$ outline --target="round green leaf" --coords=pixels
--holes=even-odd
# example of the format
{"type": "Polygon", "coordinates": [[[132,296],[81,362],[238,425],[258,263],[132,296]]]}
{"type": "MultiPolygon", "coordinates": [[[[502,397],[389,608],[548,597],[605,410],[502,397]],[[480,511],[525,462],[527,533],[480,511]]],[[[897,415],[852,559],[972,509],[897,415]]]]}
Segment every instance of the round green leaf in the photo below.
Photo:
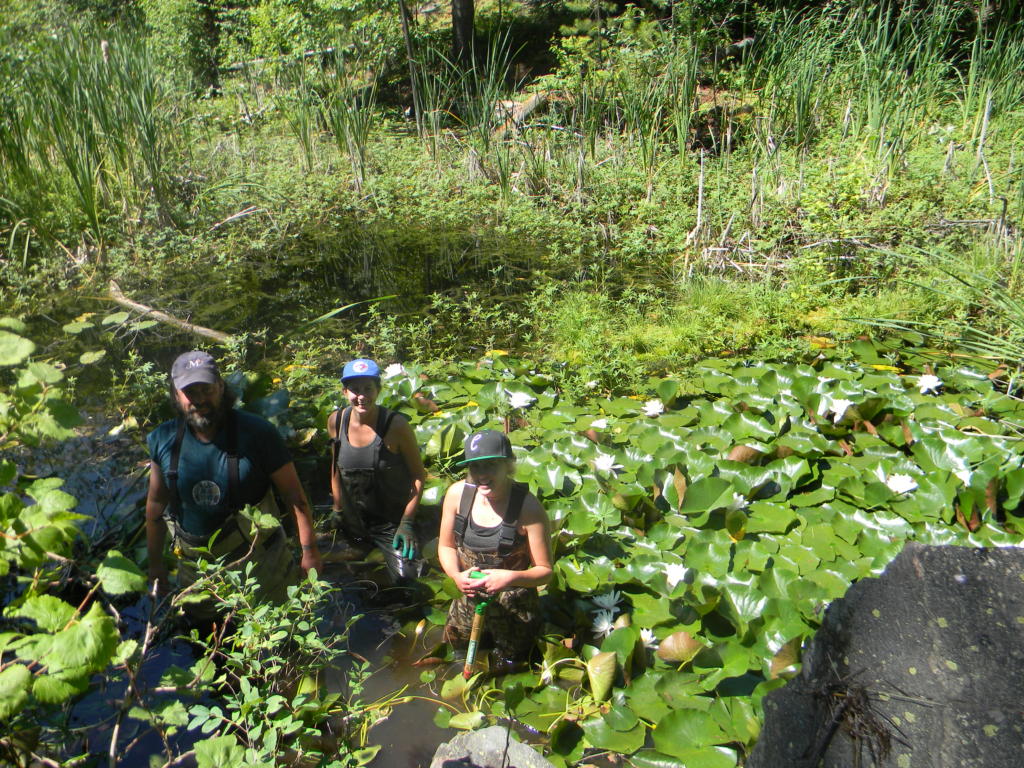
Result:
{"type": "Polygon", "coordinates": [[[612,651],[603,651],[598,653],[587,662],[586,668],[592,695],[596,701],[604,701],[610,693],[616,672],[616,653],[612,651]]]}
{"type": "Polygon", "coordinates": [[[685,663],[691,660],[702,650],[706,647],[704,643],[684,631],[678,631],[663,639],[658,646],[657,655],[663,660],[674,663],[685,663]]]}
{"type": "Polygon", "coordinates": [[[607,636],[601,644],[601,650],[613,652],[616,656],[618,663],[622,668],[626,668],[638,641],[638,634],[631,626],[618,627],[607,636]]]}
{"type": "Polygon", "coordinates": [[[644,749],[630,756],[629,761],[634,768],[688,768],[688,766],[679,759],[656,751],[651,749],[644,749]]]}
{"type": "Polygon", "coordinates": [[[94,327],[92,323],[80,321],[69,323],[63,326],[63,331],[69,334],[76,335],[88,329],[94,327]]]}
{"type": "Polygon", "coordinates": [[[625,703],[612,706],[607,713],[603,715],[604,719],[608,726],[616,730],[623,731],[628,731],[635,727],[639,720],[637,714],[629,707],[625,703]]]}
{"type": "Polygon", "coordinates": [[[450,728],[454,728],[462,730],[474,730],[480,727],[486,720],[485,714],[479,710],[475,710],[471,712],[459,713],[451,717],[448,724],[450,728]]]}
{"type": "Polygon", "coordinates": [[[117,324],[122,323],[130,316],[128,312],[124,311],[120,311],[118,312],[112,313],[106,316],[102,319],[102,323],[105,325],[117,324]]]}
{"type": "Polygon", "coordinates": [[[25,665],[15,663],[0,672],[0,721],[6,720],[21,710],[27,700],[29,687],[32,681],[32,675],[25,665]]]}
{"type": "Polygon", "coordinates": [[[112,595],[119,595],[134,592],[144,592],[147,587],[147,578],[135,564],[116,550],[111,550],[97,568],[96,575],[105,591],[112,595]]]}
{"type": "Polygon", "coordinates": [[[693,754],[694,748],[715,745],[727,741],[729,737],[723,731],[711,713],[692,709],[678,709],[671,712],[660,720],[653,731],[654,748],[664,753],[685,759],[693,754]]]}
{"type": "Polygon", "coordinates": [[[4,330],[0,330],[0,366],[11,366],[20,364],[32,354],[36,348],[35,344],[31,341],[22,337],[4,330]]]}
{"type": "Polygon", "coordinates": [[[629,754],[639,749],[644,745],[645,737],[645,727],[638,722],[629,731],[620,731],[611,728],[603,718],[597,716],[581,724],[586,738],[590,745],[596,748],[608,750],[621,754],[629,754]]]}
{"type": "Polygon", "coordinates": [[[224,736],[212,737],[196,743],[194,748],[197,762],[197,768],[241,768],[245,763],[245,751],[232,734],[224,736]]]}

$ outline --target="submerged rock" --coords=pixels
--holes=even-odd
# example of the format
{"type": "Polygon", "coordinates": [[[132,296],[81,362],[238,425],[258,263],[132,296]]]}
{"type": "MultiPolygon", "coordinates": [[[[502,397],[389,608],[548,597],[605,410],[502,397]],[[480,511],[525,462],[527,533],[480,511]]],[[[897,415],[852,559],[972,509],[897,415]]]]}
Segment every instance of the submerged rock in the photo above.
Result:
{"type": "Polygon", "coordinates": [[[515,740],[507,728],[499,726],[493,726],[459,735],[450,741],[440,745],[434,755],[430,768],[554,768],[553,764],[546,760],[535,750],[529,746],[515,740]]]}
{"type": "Polygon", "coordinates": [[[765,697],[765,726],[747,768],[851,768],[859,766],[990,768],[1019,768],[1024,752],[1024,707],[1020,700],[1024,685],[1024,550],[933,547],[909,544],[879,578],[861,581],[829,607],[822,626],[805,653],[801,673],[784,687],[765,697]]]}

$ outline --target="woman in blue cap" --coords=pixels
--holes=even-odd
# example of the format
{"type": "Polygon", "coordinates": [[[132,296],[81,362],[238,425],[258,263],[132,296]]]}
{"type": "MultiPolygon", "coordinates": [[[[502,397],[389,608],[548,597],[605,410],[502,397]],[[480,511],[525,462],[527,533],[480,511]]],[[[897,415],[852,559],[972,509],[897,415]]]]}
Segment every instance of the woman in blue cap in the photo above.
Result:
{"type": "Polygon", "coordinates": [[[355,359],[345,364],[341,378],[348,406],[331,414],[326,422],[332,445],[331,487],[334,513],[332,520],[344,537],[357,546],[375,545],[383,554],[393,581],[399,584],[418,569],[405,563],[417,560],[418,550],[414,522],[426,475],[413,430],[404,416],[376,404],[381,388],[380,368],[373,360],[355,359]]]}
{"type": "Polygon", "coordinates": [[[552,576],[549,522],[544,509],[523,483],[513,482],[515,462],[509,437],[494,430],[482,430],[467,437],[464,444],[464,460],[459,464],[468,468],[468,480],[456,482],[447,492],[443,504],[438,546],[439,563],[463,595],[451,605],[445,629],[445,639],[455,647],[464,647],[469,639],[475,600],[487,599],[485,629],[493,638],[495,650],[502,661],[527,657],[542,627],[537,588],[549,582],[552,576]]]}

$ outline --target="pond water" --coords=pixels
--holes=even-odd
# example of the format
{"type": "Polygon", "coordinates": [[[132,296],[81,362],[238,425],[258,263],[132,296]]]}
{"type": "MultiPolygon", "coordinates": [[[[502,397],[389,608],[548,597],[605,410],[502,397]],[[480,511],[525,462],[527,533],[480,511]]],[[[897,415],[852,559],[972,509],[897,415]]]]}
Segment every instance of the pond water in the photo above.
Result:
{"type": "MultiPolygon", "coordinates": [[[[383,745],[372,768],[412,768],[429,766],[436,747],[458,732],[435,726],[433,720],[438,704],[424,699],[437,697],[420,679],[421,669],[412,665],[425,651],[400,634],[401,622],[397,597],[377,590],[371,580],[379,575],[373,563],[335,563],[325,566],[324,578],[339,587],[339,592],[324,620],[344,628],[347,617],[362,614],[350,629],[348,649],[372,662],[375,667],[360,698],[370,703],[403,689],[412,699],[398,706],[369,732],[369,743],[383,745]]],[[[77,512],[87,516],[81,527],[94,553],[122,541],[127,533],[130,545],[123,554],[138,561],[146,552],[142,524],[149,465],[139,436],[110,430],[115,426],[98,415],[86,415],[86,422],[75,437],[53,447],[33,450],[17,458],[27,475],[62,477],[64,489],[78,500],[77,512]]],[[[81,753],[109,756],[112,735],[117,734],[117,754],[120,765],[147,765],[150,756],[165,753],[167,746],[176,754],[189,750],[200,734],[182,730],[166,745],[146,722],[119,714],[129,686],[123,678],[108,678],[76,703],[68,716],[73,741],[66,748],[81,753]]],[[[180,638],[168,636],[156,640],[136,682],[141,691],[152,691],[170,666],[188,668],[197,659],[195,647],[180,638]]],[[[327,503],[322,494],[329,484],[324,460],[306,456],[297,461],[302,479],[321,512],[327,503]]],[[[151,608],[148,595],[118,607],[125,636],[142,640],[151,608]]],[[[420,641],[439,642],[439,630],[420,641]]]]}
{"type": "MultiPolygon", "coordinates": [[[[461,674],[461,663],[434,661],[422,664],[441,641],[441,628],[427,622],[421,635],[407,630],[425,615],[425,602],[375,587],[384,580],[384,566],[373,552],[366,560],[351,562],[340,556],[326,558],[323,578],[340,588],[322,620],[343,631],[349,617],[360,616],[349,628],[348,650],[371,662],[373,670],[359,698],[363,704],[387,699],[400,692],[403,699],[369,730],[368,744],[381,746],[371,768],[428,768],[438,746],[462,731],[435,726],[442,680],[461,674]],[[422,682],[425,670],[432,670],[437,682],[422,682]]],[[[115,545],[139,563],[146,553],[143,520],[148,471],[146,451],[139,434],[122,433],[100,416],[88,416],[77,436],[50,449],[40,448],[18,458],[26,474],[62,477],[64,489],[78,500],[77,510],[88,517],[81,524],[94,556],[115,545]]],[[[166,744],[147,722],[130,716],[129,687],[123,676],[103,679],[70,709],[68,753],[97,755],[106,760],[113,752],[119,765],[143,765],[160,755],[186,753],[205,734],[181,729],[166,744]]],[[[136,682],[149,708],[176,694],[154,692],[169,667],[189,668],[198,657],[195,646],[165,630],[155,640],[136,682]]],[[[296,460],[301,477],[319,515],[330,507],[325,495],[329,478],[325,460],[307,456],[296,460]]],[[[142,640],[152,607],[148,596],[116,605],[125,636],[142,640]]],[[[423,533],[436,526],[436,510],[426,509],[423,533]]],[[[427,548],[436,570],[436,544],[427,548]]],[[[519,734],[524,742],[532,739],[525,730],[519,734]]],[[[347,675],[347,669],[338,669],[338,676],[347,675]]]]}

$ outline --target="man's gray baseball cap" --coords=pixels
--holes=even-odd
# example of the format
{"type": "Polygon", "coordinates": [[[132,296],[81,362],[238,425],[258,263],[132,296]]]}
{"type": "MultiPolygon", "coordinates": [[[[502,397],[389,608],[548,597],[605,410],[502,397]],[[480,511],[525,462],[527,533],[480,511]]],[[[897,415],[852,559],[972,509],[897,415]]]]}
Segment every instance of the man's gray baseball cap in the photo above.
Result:
{"type": "Polygon", "coordinates": [[[192,384],[203,383],[213,384],[220,380],[219,370],[215,361],[208,353],[202,351],[195,350],[179,355],[172,365],[171,374],[172,383],[176,389],[181,390],[192,384]]]}

